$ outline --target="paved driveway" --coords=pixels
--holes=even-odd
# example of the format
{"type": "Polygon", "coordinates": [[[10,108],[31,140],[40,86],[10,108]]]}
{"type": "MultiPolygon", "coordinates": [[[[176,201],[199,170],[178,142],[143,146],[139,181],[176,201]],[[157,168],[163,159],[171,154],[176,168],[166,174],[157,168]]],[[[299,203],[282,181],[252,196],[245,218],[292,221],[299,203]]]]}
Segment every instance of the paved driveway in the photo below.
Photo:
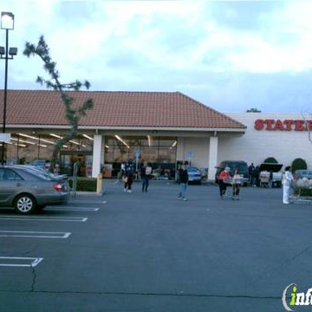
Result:
{"type": "Polygon", "coordinates": [[[0,256],[16,255],[43,258],[37,266],[28,268],[0,266],[0,311],[10,312],[15,311],[126,311],[164,311],[194,312],[221,311],[284,311],[282,304],[282,292],[289,283],[296,283],[300,292],[312,287],[312,248],[312,234],[311,229],[312,205],[282,205],[282,189],[242,188],[240,201],[220,200],[218,193],[218,187],[212,185],[190,186],[188,190],[188,202],[178,200],[178,184],[152,180],[148,193],[142,193],[140,183],[135,181],[132,194],[124,193],[122,184],[113,184],[113,180],[105,180],[104,185],[105,192],[103,196],[79,196],[66,207],[50,207],[38,217],[48,221],[28,220],[21,221],[5,219],[14,215],[8,210],[0,211],[0,229],[7,231],[17,230],[65,233],[70,234],[64,239],[0,237],[0,256]],[[62,222],[52,218],[65,218],[62,222]],[[77,221],[70,221],[66,218],[72,218],[77,221]]]}

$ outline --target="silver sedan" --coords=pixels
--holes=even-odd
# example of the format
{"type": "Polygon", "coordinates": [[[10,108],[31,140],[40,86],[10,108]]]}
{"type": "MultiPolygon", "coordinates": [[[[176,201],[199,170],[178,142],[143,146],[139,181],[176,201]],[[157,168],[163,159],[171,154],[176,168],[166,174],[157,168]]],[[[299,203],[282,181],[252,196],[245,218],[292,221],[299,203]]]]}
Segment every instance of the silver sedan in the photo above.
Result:
{"type": "Polygon", "coordinates": [[[69,196],[69,191],[68,184],[64,181],[58,180],[30,169],[26,168],[19,168],[12,166],[5,166],[0,168],[0,206],[9,207],[7,206],[14,207],[17,212],[21,214],[29,214],[43,209],[47,205],[54,204],[67,203],[69,196]]]}

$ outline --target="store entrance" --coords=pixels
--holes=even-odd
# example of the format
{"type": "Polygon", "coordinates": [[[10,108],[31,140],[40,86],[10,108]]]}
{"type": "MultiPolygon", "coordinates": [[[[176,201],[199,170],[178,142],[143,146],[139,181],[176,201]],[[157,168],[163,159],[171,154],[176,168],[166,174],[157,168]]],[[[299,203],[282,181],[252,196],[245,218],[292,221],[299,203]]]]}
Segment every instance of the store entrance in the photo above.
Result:
{"type": "Polygon", "coordinates": [[[114,136],[105,136],[105,152],[104,154],[105,166],[111,170],[112,176],[116,176],[120,170],[122,162],[126,162],[131,158],[135,163],[137,171],[143,162],[148,162],[152,168],[159,177],[170,178],[174,178],[175,170],[177,137],[164,137],[153,135],[132,136],[117,134],[114,136]]]}
{"type": "Polygon", "coordinates": [[[83,177],[91,177],[92,175],[92,163],[93,159],[92,152],[88,151],[64,151],[62,152],[61,153],[61,172],[67,174],[68,176],[72,176],[73,175],[73,171],[74,165],[77,161],[78,164],[78,176],[83,177]]]}

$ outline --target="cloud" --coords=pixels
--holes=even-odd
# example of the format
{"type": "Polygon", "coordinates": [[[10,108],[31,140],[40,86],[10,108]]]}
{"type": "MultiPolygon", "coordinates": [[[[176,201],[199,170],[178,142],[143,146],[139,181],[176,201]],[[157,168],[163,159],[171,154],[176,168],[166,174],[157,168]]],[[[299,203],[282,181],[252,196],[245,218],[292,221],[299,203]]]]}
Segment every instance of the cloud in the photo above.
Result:
{"type": "MultiPolygon", "coordinates": [[[[37,58],[27,58],[22,55],[26,41],[36,43],[40,35],[44,35],[50,48],[52,58],[56,61],[63,81],[68,82],[78,79],[91,81],[92,90],[173,91],[181,91],[208,105],[216,105],[226,110],[237,109],[244,110],[251,107],[266,107],[271,110],[270,100],[274,101],[274,105],[285,110],[293,109],[294,105],[289,104],[292,100],[301,107],[309,103],[310,76],[312,67],[312,26],[310,15],[312,8],[312,1],[153,1],[70,1],[54,0],[45,2],[37,0],[30,1],[2,0],[0,6],[1,11],[10,11],[15,13],[15,30],[10,32],[10,46],[18,46],[19,54],[9,65],[9,88],[41,88],[35,82],[37,75],[46,76],[41,60],[37,58]]],[[[5,33],[0,31],[0,42],[4,42],[5,33]]],[[[4,81],[0,74],[0,84],[4,81]]]]}

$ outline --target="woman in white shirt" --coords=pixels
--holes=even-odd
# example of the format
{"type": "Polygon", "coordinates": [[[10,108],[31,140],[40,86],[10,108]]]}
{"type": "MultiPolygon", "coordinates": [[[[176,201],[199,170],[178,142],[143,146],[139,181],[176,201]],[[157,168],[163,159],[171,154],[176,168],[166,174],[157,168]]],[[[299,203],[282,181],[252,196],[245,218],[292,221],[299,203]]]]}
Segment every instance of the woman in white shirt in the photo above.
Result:
{"type": "Polygon", "coordinates": [[[284,172],[282,181],[283,187],[283,204],[289,204],[289,200],[290,194],[291,183],[293,179],[293,176],[291,171],[291,167],[289,166],[288,165],[285,169],[285,174],[284,172]]]}

